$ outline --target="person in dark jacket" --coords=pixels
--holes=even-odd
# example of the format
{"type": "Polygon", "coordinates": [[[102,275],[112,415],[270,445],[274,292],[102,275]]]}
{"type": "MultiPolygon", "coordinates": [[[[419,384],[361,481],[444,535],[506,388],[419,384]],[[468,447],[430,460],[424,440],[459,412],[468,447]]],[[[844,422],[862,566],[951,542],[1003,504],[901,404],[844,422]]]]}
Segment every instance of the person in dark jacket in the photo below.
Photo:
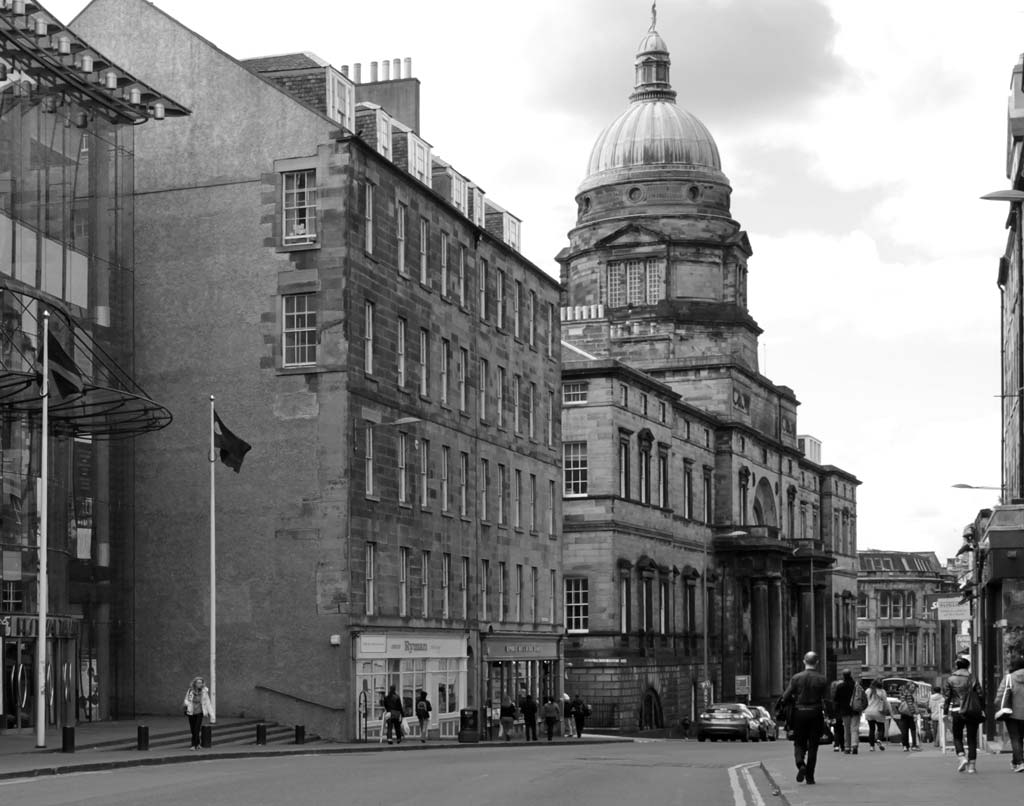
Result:
{"type": "Polygon", "coordinates": [[[570,712],[573,717],[577,738],[582,738],[585,721],[589,713],[590,709],[582,699],[579,693],[577,692],[570,703],[570,712]]]}
{"type": "Polygon", "coordinates": [[[542,712],[546,728],[547,736],[548,741],[552,741],[555,727],[561,716],[562,710],[556,702],[549,696],[543,706],[542,712]]]}
{"type": "Polygon", "coordinates": [[[850,670],[844,670],[841,678],[834,687],[832,694],[838,732],[842,738],[836,740],[844,753],[849,754],[856,752],[857,748],[850,736],[847,726],[853,714],[851,701],[855,688],[855,683],[850,670]]]}
{"type": "Polygon", "coordinates": [[[515,705],[512,701],[510,697],[506,696],[502,698],[499,715],[501,728],[506,741],[511,741],[511,737],[514,727],[514,722],[517,714],[515,705]]]}
{"type": "Polygon", "coordinates": [[[960,710],[969,690],[973,688],[980,702],[984,702],[981,688],[974,676],[970,672],[970,659],[959,657],[955,663],[955,669],[946,680],[943,691],[945,696],[944,715],[952,715],[952,730],[956,752],[959,759],[957,772],[977,773],[976,766],[978,735],[978,728],[984,716],[962,714],[960,710]],[[964,754],[964,732],[967,736],[967,755],[964,754]]]}
{"type": "Polygon", "coordinates": [[[523,716],[525,739],[527,741],[537,741],[537,720],[538,706],[537,702],[533,699],[532,694],[527,693],[522,703],[521,710],[523,716]]]}
{"type": "MultiPolygon", "coordinates": [[[[825,714],[827,728],[830,729],[833,739],[833,752],[841,752],[845,749],[844,742],[844,735],[841,716],[833,710],[825,714]]],[[[836,680],[831,683],[829,690],[829,699],[833,704],[837,702],[837,697],[836,693],[837,689],[841,683],[841,680],[836,680]]]]}
{"type": "Polygon", "coordinates": [[[394,732],[397,742],[401,743],[403,736],[403,730],[402,723],[404,715],[404,705],[401,698],[396,691],[396,687],[391,685],[387,694],[381,699],[381,705],[387,714],[386,731],[388,745],[392,743],[392,732],[394,732]]]}
{"type": "Polygon", "coordinates": [[[899,725],[904,752],[919,751],[917,732],[917,718],[919,710],[916,693],[918,688],[912,683],[907,683],[899,690],[899,725]]]}
{"type": "Polygon", "coordinates": [[[825,711],[830,705],[828,698],[829,684],[824,675],[817,671],[819,659],[816,653],[812,651],[806,653],[803,659],[805,670],[793,676],[781,699],[782,703],[790,706],[794,737],[794,754],[797,770],[796,781],[814,785],[819,741],[825,726],[825,711]]]}
{"type": "Polygon", "coordinates": [[[1008,674],[1001,682],[994,701],[996,706],[1009,708],[1011,712],[1005,719],[1006,728],[1010,738],[1012,752],[1011,761],[1013,772],[1017,773],[1024,772],[1024,657],[1016,656],[1011,661],[1008,674]]]}

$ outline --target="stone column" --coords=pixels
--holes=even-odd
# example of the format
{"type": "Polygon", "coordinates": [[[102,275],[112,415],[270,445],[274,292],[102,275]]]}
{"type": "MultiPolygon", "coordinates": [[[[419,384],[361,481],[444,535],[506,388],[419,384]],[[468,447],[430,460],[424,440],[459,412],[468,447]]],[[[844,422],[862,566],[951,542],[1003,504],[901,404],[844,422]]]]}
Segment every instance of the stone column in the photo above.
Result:
{"type": "Polygon", "coordinates": [[[771,697],[776,698],[781,695],[784,688],[783,649],[784,640],[782,626],[783,619],[781,585],[781,579],[774,578],[769,581],[768,598],[769,653],[770,657],[769,684],[771,697]]]}
{"type": "Polygon", "coordinates": [[[814,636],[811,630],[813,606],[812,589],[806,585],[801,585],[799,589],[800,603],[800,619],[799,642],[797,655],[801,657],[808,651],[814,649],[814,636]]]}
{"type": "Polygon", "coordinates": [[[752,659],[751,672],[752,702],[763,702],[770,696],[770,640],[768,594],[767,580],[759,579],[752,582],[752,617],[751,621],[752,641],[752,659]]]}

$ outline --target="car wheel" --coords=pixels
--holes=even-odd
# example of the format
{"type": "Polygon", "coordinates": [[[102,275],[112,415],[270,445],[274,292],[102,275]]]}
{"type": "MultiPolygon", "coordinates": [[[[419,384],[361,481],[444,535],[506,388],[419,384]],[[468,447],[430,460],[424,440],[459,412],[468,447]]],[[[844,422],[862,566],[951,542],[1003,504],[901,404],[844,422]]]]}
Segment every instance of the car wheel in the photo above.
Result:
{"type": "Polygon", "coordinates": [[[705,742],[706,738],[704,735],[698,735],[697,740],[700,742],[705,742]]]}
{"type": "Polygon", "coordinates": [[[744,735],[741,740],[741,741],[745,743],[749,742],[749,735],[744,735]]]}

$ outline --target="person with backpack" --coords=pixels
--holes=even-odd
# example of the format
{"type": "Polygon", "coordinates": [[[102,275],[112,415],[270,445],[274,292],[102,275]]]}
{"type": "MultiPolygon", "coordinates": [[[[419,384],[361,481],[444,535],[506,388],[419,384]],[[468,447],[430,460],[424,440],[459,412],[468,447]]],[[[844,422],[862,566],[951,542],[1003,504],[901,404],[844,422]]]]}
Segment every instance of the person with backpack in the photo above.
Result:
{"type": "Polygon", "coordinates": [[[978,735],[978,727],[984,721],[983,693],[978,681],[970,671],[970,659],[960,656],[955,662],[955,670],[948,676],[943,689],[945,700],[943,714],[948,715],[952,714],[952,730],[955,748],[959,760],[957,771],[976,775],[976,766],[978,735]],[[965,757],[964,748],[964,737],[966,731],[967,752],[965,757]]]}
{"type": "Polygon", "coordinates": [[[876,679],[871,682],[866,692],[867,704],[863,714],[868,723],[868,740],[871,752],[876,750],[876,735],[879,751],[884,751],[887,738],[887,719],[893,716],[886,690],[882,686],[880,680],[876,679]]]}
{"type": "MultiPolygon", "coordinates": [[[[845,754],[856,753],[856,747],[850,736],[853,717],[852,700],[855,690],[855,684],[851,672],[848,668],[842,672],[842,676],[835,688],[833,693],[835,714],[838,722],[837,728],[842,732],[842,739],[836,738],[845,754]]],[[[859,726],[859,712],[857,716],[859,726]]]]}
{"type": "Polygon", "coordinates": [[[867,696],[859,680],[854,678],[850,670],[846,670],[843,677],[849,676],[852,681],[853,688],[848,705],[849,714],[843,716],[846,752],[858,755],[859,737],[859,728],[861,715],[867,706],[867,696]]]}
{"type": "Polygon", "coordinates": [[[420,729],[421,743],[425,743],[428,736],[430,715],[432,708],[427,697],[427,692],[424,690],[420,690],[415,705],[415,714],[419,722],[420,729]]]}
{"type": "Polygon", "coordinates": [[[576,693],[570,704],[570,712],[574,721],[577,738],[582,738],[584,725],[586,718],[590,713],[590,708],[582,699],[579,693],[576,693]]]}

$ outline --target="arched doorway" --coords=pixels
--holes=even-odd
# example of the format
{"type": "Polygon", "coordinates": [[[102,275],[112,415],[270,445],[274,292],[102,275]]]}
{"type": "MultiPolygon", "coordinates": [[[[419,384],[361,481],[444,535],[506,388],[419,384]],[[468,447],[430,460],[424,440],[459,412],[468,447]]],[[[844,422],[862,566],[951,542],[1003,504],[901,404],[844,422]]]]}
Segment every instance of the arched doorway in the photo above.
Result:
{"type": "Polygon", "coordinates": [[[664,727],[664,722],[662,708],[659,696],[653,687],[648,687],[643,696],[640,711],[639,727],[641,730],[650,729],[659,729],[664,727]]]}
{"type": "Polygon", "coordinates": [[[754,524],[778,527],[778,519],[776,506],[771,484],[766,478],[762,477],[757,483],[753,508],[754,524]]]}

